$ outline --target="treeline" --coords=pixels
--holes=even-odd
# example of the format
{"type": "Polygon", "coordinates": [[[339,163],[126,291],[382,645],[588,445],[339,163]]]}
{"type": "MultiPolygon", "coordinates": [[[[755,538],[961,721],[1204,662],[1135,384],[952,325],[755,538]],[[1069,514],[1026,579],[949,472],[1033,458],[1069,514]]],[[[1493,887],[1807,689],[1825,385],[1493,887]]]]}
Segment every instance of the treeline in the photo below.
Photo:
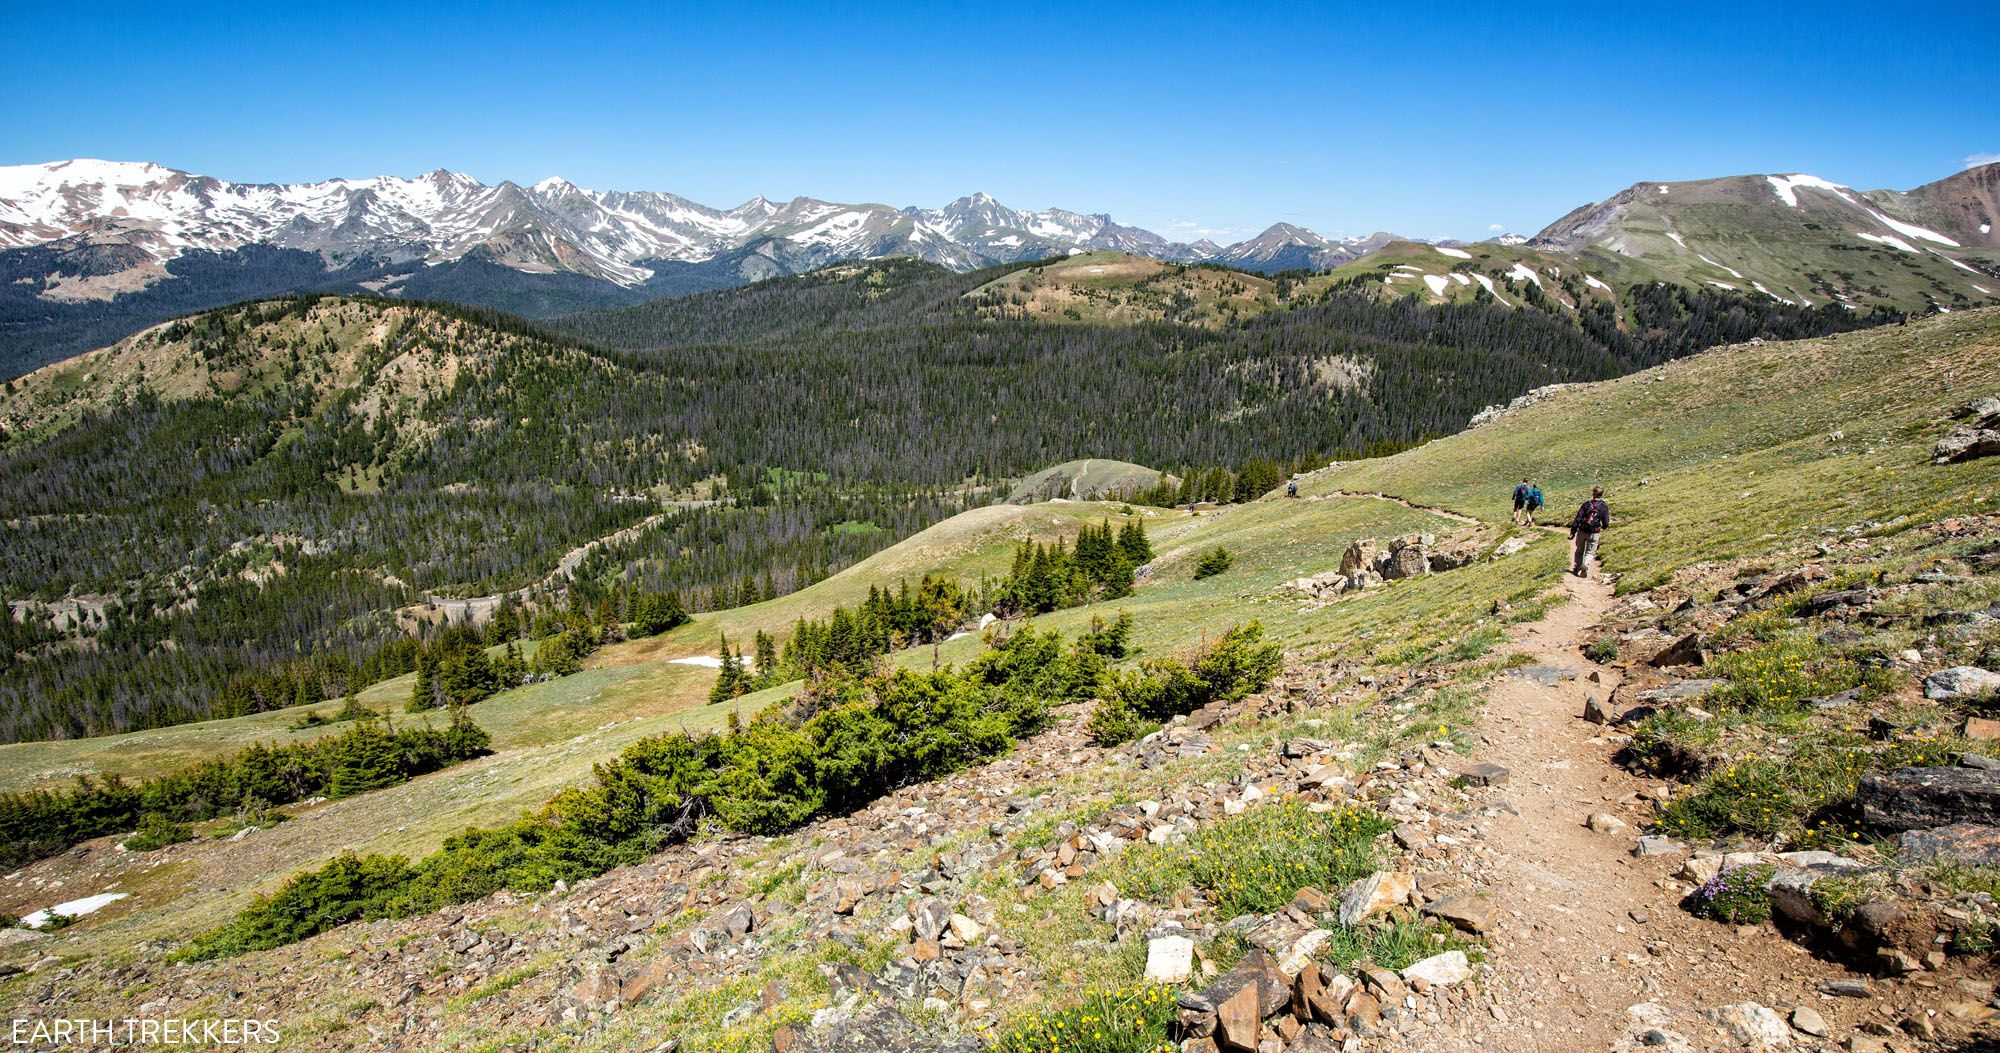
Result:
{"type": "Polygon", "coordinates": [[[282,746],[255,745],[231,757],[205,762],[136,785],[114,776],[94,780],[84,776],[68,790],[38,790],[0,795],[0,866],[13,866],[39,859],[91,838],[139,828],[150,820],[170,825],[203,820],[234,813],[254,814],[266,807],[296,802],[315,796],[339,798],[389,786],[489,752],[490,736],[460,708],[454,708],[442,728],[428,722],[396,728],[385,720],[365,717],[338,735],[282,746]]]}

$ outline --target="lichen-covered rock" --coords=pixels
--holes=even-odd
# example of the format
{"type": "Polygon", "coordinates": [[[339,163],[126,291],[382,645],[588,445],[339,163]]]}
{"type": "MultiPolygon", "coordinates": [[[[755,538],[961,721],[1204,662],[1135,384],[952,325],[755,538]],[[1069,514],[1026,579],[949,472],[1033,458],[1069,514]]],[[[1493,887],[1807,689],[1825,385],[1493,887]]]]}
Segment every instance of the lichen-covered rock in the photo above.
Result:
{"type": "Polygon", "coordinates": [[[1966,665],[1949,668],[1932,674],[1924,679],[1924,695],[1930,701],[1944,701],[1967,697],[1975,697],[2000,692],[2000,674],[1975,666],[1966,665]]]}
{"type": "Polygon", "coordinates": [[[1928,829],[1962,823],[2000,825],[2000,772],[1960,767],[1914,767],[1870,774],[1861,780],[1858,793],[1864,820],[1871,825],[1897,831],[1928,829]]]}
{"type": "Polygon", "coordinates": [[[1905,831],[1900,838],[1901,855],[1907,860],[1918,861],[1940,859],[1975,865],[2000,865],[2000,826],[1971,823],[1958,823],[1934,829],[1905,831]]]}

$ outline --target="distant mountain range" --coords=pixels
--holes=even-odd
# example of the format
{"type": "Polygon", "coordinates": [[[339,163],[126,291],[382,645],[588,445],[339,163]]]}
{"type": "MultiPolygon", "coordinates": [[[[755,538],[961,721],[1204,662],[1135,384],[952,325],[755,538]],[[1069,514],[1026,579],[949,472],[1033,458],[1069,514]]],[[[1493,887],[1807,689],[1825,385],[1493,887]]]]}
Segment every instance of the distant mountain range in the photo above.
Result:
{"type": "Polygon", "coordinates": [[[1110,249],[1181,262],[1209,260],[1256,268],[1323,267],[1355,257],[1360,242],[1339,242],[1284,223],[1226,249],[1209,243],[1184,244],[1095,215],[1062,210],[1021,211],[977,193],[936,209],[836,203],[801,197],[781,204],[758,197],[729,209],[712,208],[669,193],[586,190],[557,177],[524,187],[508,181],[491,186],[442,168],[415,178],[339,179],[307,184],[241,184],[142,163],[73,160],[0,168],[0,249],[44,245],[72,251],[118,246],[125,270],[64,274],[42,291],[47,298],[74,301],[127,292],[165,276],[164,263],[190,251],[227,252],[255,245],[317,253],[335,268],[366,259],[391,266],[484,260],[526,273],[575,273],[630,288],[654,280],[673,265],[720,263],[742,281],[801,271],[839,260],[910,254],[960,271],[1077,251],[1110,249]]]}
{"type": "MultiPolygon", "coordinates": [[[[1339,241],[1284,222],[1233,246],[1176,242],[1096,213],[1015,210],[979,193],[935,209],[758,198],[721,210],[661,191],[589,191],[560,179],[491,185],[443,168],[415,178],[338,179],[306,184],[239,184],[145,163],[74,160],[0,168],[0,376],[93,348],[172,315],[258,296],[303,290],[352,291],[491,306],[542,318],[800,273],[838,261],[909,255],[960,271],[1095,250],[1116,250],[1179,263],[1211,262],[1262,273],[1337,268],[1404,241],[1386,233],[1339,241]]],[[[1579,270],[1608,278],[1705,282],[1807,303],[1816,298],[1942,308],[1955,297],[2000,288],[1992,252],[2000,165],[1989,165],[1910,191],[1856,191],[1809,175],[1745,176],[1686,183],[1640,183],[1604,201],[1578,208],[1530,240],[1509,234],[1486,244],[1573,257],[1579,270]],[[1921,282],[1846,281],[1845,250],[1900,252],[1921,282]]]]}

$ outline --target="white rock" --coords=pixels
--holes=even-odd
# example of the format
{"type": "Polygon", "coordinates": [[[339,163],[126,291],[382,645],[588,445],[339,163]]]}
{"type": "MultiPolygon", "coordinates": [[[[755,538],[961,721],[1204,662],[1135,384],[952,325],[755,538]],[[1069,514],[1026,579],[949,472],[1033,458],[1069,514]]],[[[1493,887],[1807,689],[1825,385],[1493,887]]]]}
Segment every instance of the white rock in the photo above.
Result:
{"type": "Polygon", "coordinates": [[[949,927],[952,934],[969,946],[977,941],[983,934],[983,927],[966,915],[955,913],[949,917],[949,927]]]}
{"type": "Polygon", "coordinates": [[[1463,952],[1454,950],[1445,952],[1420,961],[1403,970],[1401,976],[1406,980],[1422,980],[1434,987],[1449,987],[1469,979],[1471,974],[1469,961],[1463,952]]]}
{"type": "Polygon", "coordinates": [[[1170,985],[1184,983],[1192,977],[1194,943],[1185,936],[1165,936],[1149,941],[1144,977],[1145,981],[1170,985]]]}
{"type": "Polygon", "coordinates": [[[1281,953],[1277,959],[1278,968],[1289,977],[1295,976],[1304,970],[1332,936],[1331,931],[1315,927],[1304,934],[1281,953]]]}
{"type": "Polygon", "coordinates": [[[1702,1015],[1713,1023],[1726,1035],[1743,1049],[1762,1050],[1789,1047],[1792,1043],[1791,1029],[1783,1019],[1771,1009],[1754,1002],[1744,1002],[1703,1010],[1702,1015]]]}

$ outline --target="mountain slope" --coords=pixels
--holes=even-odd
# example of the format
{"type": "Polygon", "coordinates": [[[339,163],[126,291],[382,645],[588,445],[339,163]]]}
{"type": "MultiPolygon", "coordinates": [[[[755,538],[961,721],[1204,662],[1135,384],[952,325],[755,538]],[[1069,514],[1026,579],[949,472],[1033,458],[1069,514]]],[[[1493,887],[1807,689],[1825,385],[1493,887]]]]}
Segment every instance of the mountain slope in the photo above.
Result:
{"type": "Polygon", "coordinates": [[[1877,304],[1947,310],[2000,302],[2000,266],[1978,249],[1989,246],[1994,184],[2000,167],[1991,165],[1903,194],[1879,190],[1868,194],[1810,175],[1753,175],[1674,183],[1639,183],[1608,199],[1578,209],[1547,227],[1531,243],[1532,247],[1573,255],[1581,266],[1619,287],[1637,280],[1661,279],[1749,291],[1806,305],[1837,302],[1863,308],[1877,304]],[[1951,228],[1942,231],[1921,225],[1925,220],[1951,228]]]}

